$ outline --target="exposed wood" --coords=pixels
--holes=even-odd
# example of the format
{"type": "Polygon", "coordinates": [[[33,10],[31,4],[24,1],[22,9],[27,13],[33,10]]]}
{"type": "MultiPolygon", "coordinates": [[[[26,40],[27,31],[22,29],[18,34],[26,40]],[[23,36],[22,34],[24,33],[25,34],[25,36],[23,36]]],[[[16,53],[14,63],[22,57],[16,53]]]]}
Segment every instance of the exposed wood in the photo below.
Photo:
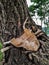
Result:
{"type": "Polygon", "coordinates": [[[25,30],[25,31],[23,35],[19,38],[14,39],[14,37],[11,41],[11,45],[12,44],[17,47],[24,47],[25,49],[33,51],[37,51],[40,45],[39,42],[36,37],[34,33],[32,32],[31,34],[30,30],[26,29],[25,30]]]}

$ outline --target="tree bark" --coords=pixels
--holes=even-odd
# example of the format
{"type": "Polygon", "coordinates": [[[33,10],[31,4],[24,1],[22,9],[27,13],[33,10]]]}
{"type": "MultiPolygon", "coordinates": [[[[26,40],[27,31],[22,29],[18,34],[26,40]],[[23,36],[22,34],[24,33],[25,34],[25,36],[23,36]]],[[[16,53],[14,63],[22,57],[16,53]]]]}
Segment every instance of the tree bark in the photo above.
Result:
{"type": "MultiPolygon", "coordinates": [[[[32,20],[30,15],[29,12],[26,0],[0,0],[0,38],[1,40],[4,39],[2,40],[7,41],[13,38],[13,37],[17,37],[16,38],[21,36],[23,33],[23,24],[26,18],[28,17],[28,22],[30,22],[28,26],[25,27],[30,27],[30,29],[32,25],[33,26],[36,28],[32,30],[34,31],[32,32],[36,32],[39,28],[38,27],[33,20],[32,20]]],[[[45,38],[42,37],[45,35],[46,38],[48,38],[45,34],[41,36],[37,38],[39,39],[37,40],[39,40],[41,45],[38,51],[36,52],[31,52],[31,51],[27,53],[26,54],[26,50],[22,48],[15,48],[15,47],[11,45],[13,47],[11,49],[5,52],[5,62],[2,64],[7,65],[49,65],[49,61],[48,63],[49,59],[49,55],[47,54],[49,54],[48,49],[49,51],[49,45],[48,47],[49,43],[47,40],[45,42],[45,38]]],[[[7,46],[6,44],[5,48],[7,46]]]]}

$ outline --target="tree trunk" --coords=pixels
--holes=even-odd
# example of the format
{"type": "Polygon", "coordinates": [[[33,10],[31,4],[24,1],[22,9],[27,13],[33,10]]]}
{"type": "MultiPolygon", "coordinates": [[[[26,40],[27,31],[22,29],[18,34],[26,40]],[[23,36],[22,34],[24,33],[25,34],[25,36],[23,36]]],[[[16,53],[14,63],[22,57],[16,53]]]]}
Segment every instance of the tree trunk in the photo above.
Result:
{"type": "MultiPolygon", "coordinates": [[[[29,22],[31,23],[27,26],[25,27],[30,27],[30,29],[32,25],[33,26],[36,28],[32,31],[35,32],[36,32],[37,29],[39,29],[31,18],[30,14],[29,13],[26,0],[0,0],[0,33],[1,33],[0,37],[1,41],[3,39],[5,41],[7,41],[14,37],[20,37],[23,33],[23,24],[26,18],[28,17],[28,22],[29,22]]],[[[31,51],[28,53],[26,53],[26,50],[22,48],[15,48],[15,47],[11,45],[13,47],[11,49],[5,52],[5,62],[2,64],[7,65],[49,65],[49,61],[48,63],[49,59],[49,51],[48,53],[49,49],[49,45],[48,47],[49,44],[47,40],[45,42],[45,38],[42,37],[45,35],[47,39],[48,38],[45,34],[40,37],[38,37],[38,40],[40,40],[40,43],[41,45],[38,51],[36,52],[31,52],[31,51]],[[32,58],[33,59],[30,58],[31,56],[32,58]],[[42,45],[41,43],[42,41],[42,45]]]]}

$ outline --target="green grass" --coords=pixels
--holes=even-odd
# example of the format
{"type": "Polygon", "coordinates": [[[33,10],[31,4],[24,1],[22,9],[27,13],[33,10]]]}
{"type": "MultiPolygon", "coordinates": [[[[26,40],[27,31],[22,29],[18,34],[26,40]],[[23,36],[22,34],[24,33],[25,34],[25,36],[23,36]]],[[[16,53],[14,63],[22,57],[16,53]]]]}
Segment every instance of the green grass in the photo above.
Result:
{"type": "Polygon", "coordinates": [[[3,47],[2,43],[0,41],[0,49],[4,48],[3,47]]]}
{"type": "Polygon", "coordinates": [[[3,59],[3,54],[0,50],[0,61],[4,60],[3,59]]]}
{"type": "MultiPolygon", "coordinates": [[[[3,53],[0,51],[0,61],[2,61],[3,57],[3,53]]],[[[0,50],[4,47],[3,46],[1,42],[0,43],[0,50]]]]}

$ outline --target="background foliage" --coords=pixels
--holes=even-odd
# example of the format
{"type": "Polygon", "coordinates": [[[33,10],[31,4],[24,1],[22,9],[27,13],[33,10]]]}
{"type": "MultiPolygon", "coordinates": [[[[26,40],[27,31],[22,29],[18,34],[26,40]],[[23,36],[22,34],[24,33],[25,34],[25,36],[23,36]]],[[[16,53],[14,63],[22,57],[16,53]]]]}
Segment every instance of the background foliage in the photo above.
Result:
{"type": "Polygon", "coordinates": [[[47,35],[49,32],[49,0],[29,0],[33,3],[32,4],[29,8],[30,12],[32,13],[31,16],[34,16],[36,12],[37,14],[40,18],[41,22],[41,27],[42,25],[42,21],[46,27],[47,28],[43,27],[45,28],[43,29],[47,35]]]}

